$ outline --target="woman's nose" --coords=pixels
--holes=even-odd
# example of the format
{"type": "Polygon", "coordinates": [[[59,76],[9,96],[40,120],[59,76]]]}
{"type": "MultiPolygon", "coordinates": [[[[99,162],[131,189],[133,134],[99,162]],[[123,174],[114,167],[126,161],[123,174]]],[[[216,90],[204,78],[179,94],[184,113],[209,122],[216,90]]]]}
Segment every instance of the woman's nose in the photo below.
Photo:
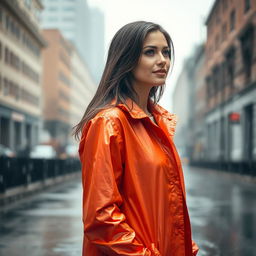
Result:
{"type": "Polygon", "coordinates": [[[164,55],[161,53],[159,53],[158,56],[158,61],[157,59],[158,63],[159,64],[163,64],[164,63],[165,64],[166,63],[166,59],[164,55]]]}

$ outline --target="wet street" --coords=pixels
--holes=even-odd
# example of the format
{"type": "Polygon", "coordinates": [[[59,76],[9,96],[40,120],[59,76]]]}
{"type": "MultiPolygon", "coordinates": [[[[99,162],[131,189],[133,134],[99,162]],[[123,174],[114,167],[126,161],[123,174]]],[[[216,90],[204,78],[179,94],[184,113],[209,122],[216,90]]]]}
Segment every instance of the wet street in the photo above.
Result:
{"type": "MultiPolygon", "coordinates": [[[[184,166],[184,171],[186,180],[187,198],[193,230],[193,238],[198,244],[200,248],[199,256],[256,256],[256,183],[248,182],[233,175],[215,171],[208,171],[184,166]]],[[[31,256],[81,256],[82,233],[81,210],[81,186],[79,180],[63,185],[54,190],[47,191],[36,196],[22,203],[18,204],[10,210],[0,215],[0,256],[6,256],[26,255],[31,256]]]]}
{"type": "Polygon", "coordinates": [[[187,192],[187,198],[193,231],[193,239],[196,241],[200,248],[199,256],[256,256],[256,184],[245,180],[244,178],[238,177],[232,174],[221,172],[184,167],[184,171],[185,175],[187,192]]]}
{"type": "Polygon", "coordinates": [[[15,208],[4,214],[0,215],[0,256],[19,256],[23,255],[32,256],[74,256],[81,255],[82,234],[81,213],[81,188],[79,180],[64,185],[55,190],[49,191],[39,194],[32,199],[25,203],[20,204],[15,208]]]}

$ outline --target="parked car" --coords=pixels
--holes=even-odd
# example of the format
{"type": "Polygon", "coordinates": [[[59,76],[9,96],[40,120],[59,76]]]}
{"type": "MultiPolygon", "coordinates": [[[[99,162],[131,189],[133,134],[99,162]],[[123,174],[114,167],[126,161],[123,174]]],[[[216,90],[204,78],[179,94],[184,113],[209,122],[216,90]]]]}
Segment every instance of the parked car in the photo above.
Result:
{"type": "Polygon", "coordinates": [[[1,144],[0,145],[0,157],[14,157],[15,155],[15,153],[9,148],[1,144]]]}
{"type": "Polygon", "coordinates": [[[30,158],[42,158],[51,159],[56,157],[56,152],[54,148],[52,146],[48,145],[38,145],[34,147],[30,153],[30,158]]]}
{"type": "Polygon", "coordinates": [[[70,144],[68,144],[65,148],[65,150],[67,157],[72,158],[78,158],[78,145],[70,144]]]}

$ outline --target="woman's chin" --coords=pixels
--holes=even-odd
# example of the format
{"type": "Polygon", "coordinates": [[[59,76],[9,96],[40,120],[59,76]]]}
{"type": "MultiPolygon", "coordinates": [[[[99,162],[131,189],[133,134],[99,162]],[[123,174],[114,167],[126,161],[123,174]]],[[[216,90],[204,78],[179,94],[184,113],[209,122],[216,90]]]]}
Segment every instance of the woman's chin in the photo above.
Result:
{"type": "Polygon", "coordinates": [[[165,84],[166,80],[165,79],[160,81],[155,81],[154,84],[154,86],[161,86],[165,84]]]}

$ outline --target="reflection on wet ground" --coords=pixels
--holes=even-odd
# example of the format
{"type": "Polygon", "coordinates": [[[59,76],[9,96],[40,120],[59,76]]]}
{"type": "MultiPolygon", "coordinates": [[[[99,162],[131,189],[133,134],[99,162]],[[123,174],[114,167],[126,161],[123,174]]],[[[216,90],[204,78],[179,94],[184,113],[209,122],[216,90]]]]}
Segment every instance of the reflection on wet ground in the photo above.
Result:
{"type": "Polygon", "coordinates": [[[193,239],[198,243],[200,250],[199,256],[256,256],[256,183],[249,182],[239,178],[231,174],[214,171],[208,171],[199,169],[184,167],[184,171],[185,175],[188,198],[187,198],[190,214],[193,231],[193,239]]]}
{"type": "Polygon", "coordinates": [[[60,189],[43,193],[39,195],[35,198],[0,216],[1,220],[0,225],[0,256],[7,256],[26,255],[33,256],[74,256],[81,255],[82,234],[81,209],[81,186],[79,181],[74,181],[73,183],[65,184],[60,189]]]}
{"type": "MultiPolygon", "coordinates": [[[[251,183],[240,180],[233,175],[225,173],[192,168],[184,166],[184,171],[186,182],[187,194],[187,198],[193,231],[193,238],[198,244],[200,248],[199,256],[256,256],[256,183],[251,183]]],[[[81,201],[81,188],[80,181],[74,181],[55,190],[44,192],[0,216],[0,256],[14,256],[18,255],[39,256],[81,256],[82,236],[81,201]]]]}

